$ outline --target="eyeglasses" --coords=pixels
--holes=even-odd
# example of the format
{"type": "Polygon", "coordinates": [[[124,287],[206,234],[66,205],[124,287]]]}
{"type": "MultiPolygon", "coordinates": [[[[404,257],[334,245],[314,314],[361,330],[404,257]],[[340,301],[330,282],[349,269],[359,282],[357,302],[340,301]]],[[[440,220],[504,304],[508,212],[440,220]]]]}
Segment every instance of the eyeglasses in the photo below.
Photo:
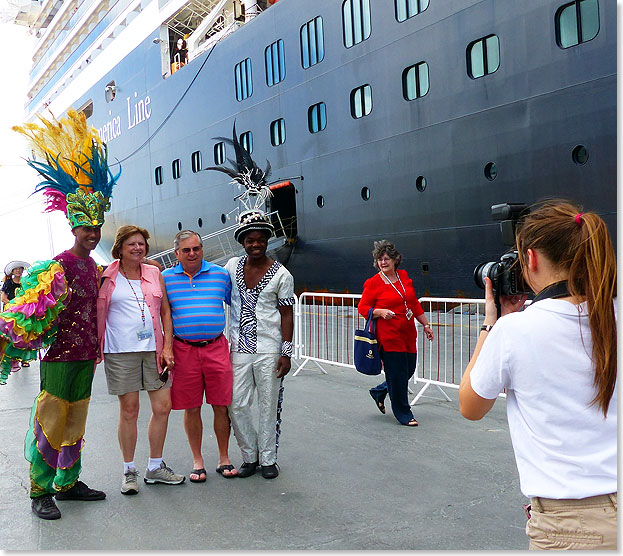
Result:
{"type": "Polygon", "coordinates": [[[196,253],[200,252],[203,248],[203,246],[194,246],[196,247],[188,248],[181,248],[180,251],[185,254],[189,254],[191,251],[195,253],[196,253]]]}

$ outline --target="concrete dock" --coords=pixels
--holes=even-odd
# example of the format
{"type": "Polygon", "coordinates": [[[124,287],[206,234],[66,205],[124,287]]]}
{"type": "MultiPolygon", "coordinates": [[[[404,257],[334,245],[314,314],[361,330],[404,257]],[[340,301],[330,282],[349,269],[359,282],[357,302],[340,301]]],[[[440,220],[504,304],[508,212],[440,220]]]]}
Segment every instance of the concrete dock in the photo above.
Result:
{"type": "MultiPolygon", "coordinates": [[[[23,456],[23,443],[32,404],[39,390],[38,362],[9,377],[8,385],[0,387],[0,497],[0,550],[304,550],[528,549],[522,503],[527,502],[520,492],[505,412],[505,400],[499,398],[490,414],[479,422],[469,422],[459,415],[456,390],[446,390],[453,402],[423,397],[413,409],[420,426],[413,428],[398,425],[388,405],[387,416],[379,413],[367,391],[379,381],[348,369],[327,366],[327,376],[310,367],[285,380],[282,431],[279,453],[280,477],[269,481],[258,475],[244,479],[226,479],[215,473],[217,454],[210,407],[204,406],[204,456],[209,479],[200,485],[187,482],[192,465],[180,410],[171,413],[164,457],[169,466],[188,477],[183,486],[147,485],[141,480],[138,496],[121,496],[122,460],[117,440],[118,400],[107,393],[103,365],[97,368],[87,423],[81,480],[107,493],[107,500],[96,502],[58,501],[63,517],[55,521],[40,520],[30,511],[28,465],[23,456]]],[[[136,462],[142,477],[148,456],[146,428],[150,413],[147,394],[142,393],[136,462]]],[[[237,467],[242,461],[232,433],[229,456],[237,467]]]]}

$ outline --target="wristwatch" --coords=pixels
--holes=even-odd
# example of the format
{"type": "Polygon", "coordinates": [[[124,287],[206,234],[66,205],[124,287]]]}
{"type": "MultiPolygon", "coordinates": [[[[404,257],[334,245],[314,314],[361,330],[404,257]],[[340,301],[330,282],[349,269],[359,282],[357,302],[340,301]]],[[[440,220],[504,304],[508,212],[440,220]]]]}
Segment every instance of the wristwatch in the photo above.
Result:
{"type": "Polygon", "coordinates": [[[494,325],[492,324],[490,325],[483,325],[480,330],[483,331],[489,332],[493,327],[494,325]]]}

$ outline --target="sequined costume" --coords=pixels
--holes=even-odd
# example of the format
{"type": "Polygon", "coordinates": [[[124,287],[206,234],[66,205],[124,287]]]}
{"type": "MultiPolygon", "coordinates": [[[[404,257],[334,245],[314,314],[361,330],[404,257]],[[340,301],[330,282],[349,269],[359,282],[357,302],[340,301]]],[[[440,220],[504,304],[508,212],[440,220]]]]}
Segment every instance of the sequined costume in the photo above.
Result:
{"type": "MultiPolygon", "coordinates": [[[[90,249],[79,245],[77,234],[75,247],[58,255],[53,260],[40,262],[42,270],[38,275],[38,284],[31,280],[32,270],[27,279],[33,283],[23,285],[23,295],[16,298],[0,316],[0,367],[11,366],[15,360],[35,359],[38,349],[50,346],[40,365],[41,390],[35,401],[31,414],[30,427],[25,440],[25,457],[30,463],[30,496],[35,499],[71,489],[77,481],[81,468],[81,453],[95,365],[98,354],[96,304],[101,269],[89,255],[90,249]]],[[[120,174],[113,175],[108,167],[106,147],[101,141],[96,129],[87,124],[85,115],[70,108],[66,118],[49,120],[39,117],[43,125],[29,123],[12,129],[28,137],[34,152],[39,158],[26,161],[43,179],[34,190],[43,192],[47,201],[47,211],[60,210],[64,212],[73,231],[80,227],[93,230],[102,226],[105,212],[109,210],[112,190],[120,174]]],[[[33,510],[40,518],[57,519],[61,514],[51,517],[33,506],[33,510]]]]}

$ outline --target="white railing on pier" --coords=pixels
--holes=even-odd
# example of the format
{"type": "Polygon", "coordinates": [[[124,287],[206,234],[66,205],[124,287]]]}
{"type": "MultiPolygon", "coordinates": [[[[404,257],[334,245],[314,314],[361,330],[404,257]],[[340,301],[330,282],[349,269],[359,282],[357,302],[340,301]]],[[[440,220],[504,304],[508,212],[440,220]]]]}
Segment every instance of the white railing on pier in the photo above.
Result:
{"type": "MultiPolygon", "coordinates": [[[[484,316],[484,299],[438,298],[424,297],[419,299],[436,337],[431,343],[427,340],[419,323],[415,321],[418,331],[417,347],[418,351],[417,365],[413,380],[415,385],[422,386],[411,402],[415,404],[424,394],[430,386],[435,386],[447,401],[451,401],[442,388],[458,388],[464,370],[474,349],[484,316]]],[[[364,327],[365,319],[360,316],[357,309],[361,294],[333,294],[321,292],[304,292],[299,297],[295,306],[295,357],[300,363],[293,376],[297,375],[311,363],[326,374],[325,365],[335,365],[354,369],[353,354],[354,330],[364,327]]]]}

